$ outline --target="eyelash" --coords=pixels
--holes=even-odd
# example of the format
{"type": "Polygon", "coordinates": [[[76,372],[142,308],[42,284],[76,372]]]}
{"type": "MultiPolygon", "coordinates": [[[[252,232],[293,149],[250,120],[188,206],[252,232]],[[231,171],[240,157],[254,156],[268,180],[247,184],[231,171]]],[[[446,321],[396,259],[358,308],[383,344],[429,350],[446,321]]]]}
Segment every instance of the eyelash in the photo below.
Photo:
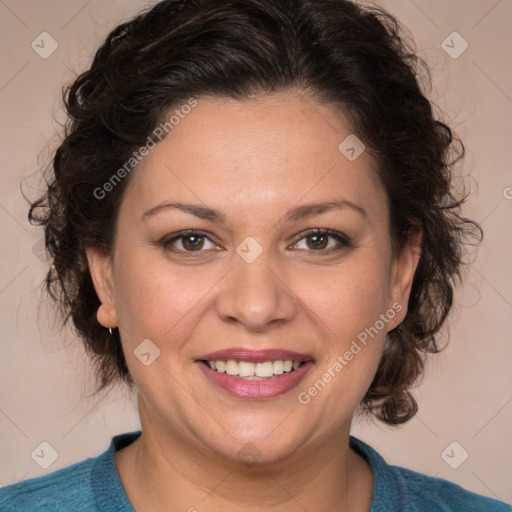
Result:
{"type": "MultiPolygon", "coordinates": [[[[311,249],[310,252],[322,254],[326,254],[346,248],[352,247],[352,243],[349,237],[342,233],[341,233],[327,229],[316,228],[303,232],[292,245],[296,245],[301,241],[306,238],[313,235],[328,236],[336,240],[340,245],[336,247],[331,247],[326,249],[316,250],[311,249]]],[[[186,254],[192,256],[199,256],[206,250],[190,251],[182,249],[171,248],[170,246],[176,241],[191,236],[199,236],[206,239],[212,243],[214,243],[206,233],[199,230],[191,230],[193,229],[180,232],[161,242],[161,245],[166,249],[186,254]]]]}
{"type": "Polygon", "coordinates": [[[303,232],[294,244],[295,245],[302,240],[310,236],[314,235],[327,236],[333,238],[340,244],[336,247],[331,247],[327,249],[317,250],[319,251],[311,250],[311,252],[325,254],[336,251],[346,248],[352,247],[352,243],[349,237],[345,234],[327,229],[316,228],[303,232]]]}

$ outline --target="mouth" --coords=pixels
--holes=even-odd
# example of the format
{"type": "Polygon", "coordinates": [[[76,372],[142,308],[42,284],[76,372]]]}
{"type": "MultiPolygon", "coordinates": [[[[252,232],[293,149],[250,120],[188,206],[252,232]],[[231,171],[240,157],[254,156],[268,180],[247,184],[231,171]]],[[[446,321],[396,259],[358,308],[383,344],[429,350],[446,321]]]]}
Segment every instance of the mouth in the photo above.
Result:
{"type": "Polygon", "coordinates": [[[289,391],[298,385],[306,373],[314,364],[313,358],[309,355],[275,349],[267,350],[237,349],[230,349],[205,355],[196,361],[200,369],[210,382],[232,396],[248,399],[265,399],[277,397],[289,391]]]}

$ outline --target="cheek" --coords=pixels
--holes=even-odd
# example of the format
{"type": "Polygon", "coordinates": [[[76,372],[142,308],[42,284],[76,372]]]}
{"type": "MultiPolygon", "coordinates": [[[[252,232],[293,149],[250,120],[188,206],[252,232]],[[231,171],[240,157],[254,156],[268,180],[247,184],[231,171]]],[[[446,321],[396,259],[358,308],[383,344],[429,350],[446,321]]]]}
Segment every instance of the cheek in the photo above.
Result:
{"type": "Polygon", "coordinates": [[[385,313],[387,305],[388,285],[386,270],[377,258],[355,258],[345,264],[329,267],[305,277],[299,277],[297,281],[297,293],[312,312],[316,318],[316,322],[322,329],[328,340],[342,348],[344,344],[355,338],[367,328],[373,326],[378,319],[380,314],[385,313]]]}
{"type": "Polygon", "coordinates": [[[171,266],[141,259],[132,261],[126,260],[119,265],[116,279],[116,307],[119,323],[125,335],[123,338],[124,344],[132,346],[144,339],[149,338],[160,347],[175,349],[182,345],[197,323],[197,318],[204,313],[204,308],[208,300],[208,295],[218,279],[214,273],[204,273],[200,276],[191,269],[173,270],[171,266]]]}
{"type": "Polygon", "coordinates": [[[302,291],[305,298],[304,302],[314,314],[314,322],[321,331],[323,349],[314,374],[298,389],[297,400],[322,426],[321,432],[338,428],[340,423],[348,420],[366,393],[374,377],[380,360],[387,331],[386,323],[380,320],[380,315],[386,314],[387,282],[385,270],[380,264],[366,264],[361,267],[357,265],[329,269],[330,279],[316,279],[316,292],[307,294],[306,287],[302,291]]]}

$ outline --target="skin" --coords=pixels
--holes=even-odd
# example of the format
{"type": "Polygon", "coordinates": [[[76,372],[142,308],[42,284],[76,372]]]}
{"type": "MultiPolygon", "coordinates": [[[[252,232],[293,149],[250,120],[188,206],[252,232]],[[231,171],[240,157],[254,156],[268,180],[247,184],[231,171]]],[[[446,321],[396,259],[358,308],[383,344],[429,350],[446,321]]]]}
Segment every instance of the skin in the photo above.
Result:
{"type": "Polygon", "coordinates": [[[394,255],[392,251],[386,193],[376,175],[374,159],[366,151],[351,163],[337,148],[351,132],[341,113],[295,90],[243,101],[205,97],[136,168],[121,204],[115,246],[110,256],[88,248],[89,267],[102,304],[97,320],[106,327],[119,327],[129,369],[137,388],[142,435],[136,442],[115,454],[116,465],[129,498],[136,510],[251,511],[331,510],[369,511],[374,478],[368,464],[348,446],[351,421],[376,372],[386,335],[404,319],[412,281],[418,262],[420,234],[411,246],[394,255]],[[268,401],[235,398],[210,383],[194,362],[202,354],[232,347],[279,348],[310,354],[316,362],[296,389],[268,401]],[[308,404],[300,404],[297,395],[314,384],[352,344],[356,337],[396,304],[403,308],[308,404]],[[342,198],[364,208],[366,216],[347,206],[293,221],[285,221],[286,212],[299,205],[335,200],[342,198]],[[226,224],[200,218],[171,207],[143,219],[144,212],[162,203],[174,201],[197,204],[223,212],[226,224]],[[186,229],[199,229],[209,235],[198,252],[183,238],[167,248],[159,241],[186,229]],[[150,366],[144,366],[132,353],[144,339],[150,339],[162,353],[150,366]],[[261,245],[262,254],[250,265],[236,253],[237,246],[249,235],[261,245]],[[302,233],[313,228],[329,229],[349,236],[352,244],[344,247],[335,239],[316,239],[302,233]],[[249,443],[256,448],[258,462],[250,467],[241,460],[249,443]]]}

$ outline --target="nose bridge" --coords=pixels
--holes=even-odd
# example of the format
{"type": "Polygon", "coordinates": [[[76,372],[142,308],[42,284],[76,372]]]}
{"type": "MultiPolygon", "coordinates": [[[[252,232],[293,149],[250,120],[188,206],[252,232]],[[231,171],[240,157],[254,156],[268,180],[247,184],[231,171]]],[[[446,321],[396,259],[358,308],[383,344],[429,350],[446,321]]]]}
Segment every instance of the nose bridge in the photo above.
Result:
{"type": "Polygon", "coordinates": [[[233,259],[233,268],[223,286],[217,301],[218,314],[223,320],[232,322],[236,321],[242,324],[249,330],[262,330],[271,322],[291,320],[296,313],[296,302],[290,289],[284,283],[284,278],[279,275],[279,267],[273,259],[270,250],[256,247],[253,241],[249,240],[240,244],[233,259]]]}

